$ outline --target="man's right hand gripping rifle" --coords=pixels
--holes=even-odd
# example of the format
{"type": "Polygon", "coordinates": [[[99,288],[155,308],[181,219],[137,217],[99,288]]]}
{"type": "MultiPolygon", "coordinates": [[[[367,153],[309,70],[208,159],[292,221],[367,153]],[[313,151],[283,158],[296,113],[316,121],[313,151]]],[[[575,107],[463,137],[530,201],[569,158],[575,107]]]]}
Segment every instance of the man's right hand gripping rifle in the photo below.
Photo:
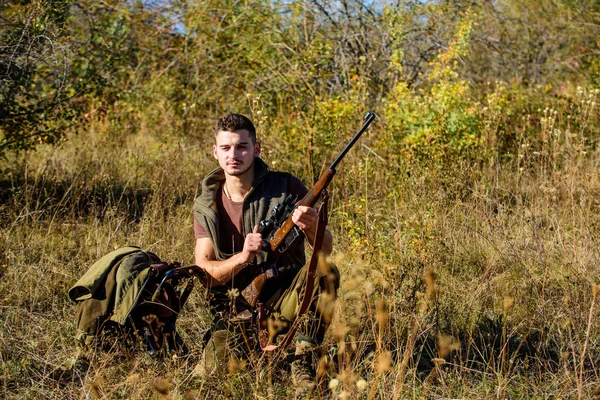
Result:
{"type": "Polygon", "coordinates": [[[240,263],[245,264],[249,264],[253,262],[255,257],[261,253],[262,249],[262,237],[257,224],[254,228],[253,232],[248,234],[245,239],[243,249],[240,254],[241,258],[240,263]]]}

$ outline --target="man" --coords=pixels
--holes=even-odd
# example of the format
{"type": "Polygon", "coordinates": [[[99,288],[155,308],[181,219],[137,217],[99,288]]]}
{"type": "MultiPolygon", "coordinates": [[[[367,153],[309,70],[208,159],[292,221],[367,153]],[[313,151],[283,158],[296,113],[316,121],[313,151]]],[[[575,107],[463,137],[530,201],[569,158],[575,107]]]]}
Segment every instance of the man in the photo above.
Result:
{"type": "MultiPolygon", "coordinates": [[[[258,228],[260,222],[269,218],[274,206],[282,202],[290,194],[303,198],[308,190],[299,179],[287,173],[271,171],[260,157],[261,146],[256,137],[255,127],[247,117],[237,114],[229,114],[216,123],[213,154],[220,167],[208,174],[202,182],[201,192],[194,204],[195,262],[206,272],[211,310],[215,318],[207,338],[202,363],[203,374],[212,373],[231,356],[239,357],[255,349],[246,329],[252,319],[253,302],[248,299],[253,279],[274,260],[262,248],[262,236],[258,228]]],[[[291,323],[304,287],[306,272],[303,237],[275,259],[276,276],[267,280],[258,298],[272,314],[279,315],[279,322],[291,323]]],[[[306,381],[307,349],[313,349],[321,343],[331,315],[324,315],[323,308],[316,305],[317,301],[313,300],[312,310],[316,315],[299,335],[296,350],[297,360],[291,364],[301,370],[300,377],[306,381]]],[[[311,244],[315,240],[318,215],[314,207],[297,206],[291,218],[311,244]]],[[[335,266],[328,272],[319,271],[314,297],[333,301],[339,284],[339,275],[335,266]]],[[[321,250],[326,254],[331,254],[332,238],[330,232],[325,230],[321,250]]]]}

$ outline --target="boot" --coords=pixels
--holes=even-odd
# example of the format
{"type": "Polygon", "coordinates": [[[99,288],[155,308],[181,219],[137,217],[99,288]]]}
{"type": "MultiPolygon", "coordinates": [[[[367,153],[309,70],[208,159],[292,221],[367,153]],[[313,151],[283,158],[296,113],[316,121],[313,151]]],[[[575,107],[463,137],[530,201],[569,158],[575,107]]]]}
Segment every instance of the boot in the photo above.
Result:
{"type": "Polygon", "coordinates": [[[316,388],[315,373],[312,363],[313,355],[316,346],[309,338],[299,335],[295,350],[294,359],[291,364],[291,374],[293,383],[296,390],[295,397],[297,399],[305,398],[307,396],[316,388]]]}

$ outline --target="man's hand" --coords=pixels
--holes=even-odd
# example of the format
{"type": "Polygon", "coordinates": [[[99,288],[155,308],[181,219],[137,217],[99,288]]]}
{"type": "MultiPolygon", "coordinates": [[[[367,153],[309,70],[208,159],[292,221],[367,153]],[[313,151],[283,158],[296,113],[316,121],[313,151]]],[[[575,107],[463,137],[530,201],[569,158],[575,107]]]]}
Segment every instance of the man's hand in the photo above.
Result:
{"type": "MultiPolygon", "coordinates": [[[[317,209],[306,206],[298,206],[294,211],[292,215],[292,220],[304,233],[311,247],[314,242],[316,231],[316,223],[318,219],[317,209]]],[[[326,254],[330,254],[332,250],[332,235],[326,228],[323,240],[321,251],[326,254]]]]}
{"type": "Polygon", "coordinates": [[[250,263],[254,260],[255,256],[261,253],[262,249],[262,236],[259,232],[258,224],[253,228],[253,232],[248,234],[245,239],[243,248],[241,254],[243,263],[250,263]]]}
{"type": "Polygon", "coordinates": [[[292,221],[304,232],[313,230],[317,219],[317,213],[316,209],[306,206],[298,206],[294,211],[292,215],[292,221]]]}

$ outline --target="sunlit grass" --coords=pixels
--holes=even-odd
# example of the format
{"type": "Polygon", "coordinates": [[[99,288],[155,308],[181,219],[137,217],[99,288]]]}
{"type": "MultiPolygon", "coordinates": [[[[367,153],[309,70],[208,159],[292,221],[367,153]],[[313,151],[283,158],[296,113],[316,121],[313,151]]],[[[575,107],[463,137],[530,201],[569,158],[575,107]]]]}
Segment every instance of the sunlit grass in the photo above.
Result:
{"type": "MultiPolygon", "coordinates": [[[[591,397],[598,382],[598,308],[600,208],[599,153],[583,132],[567,132],[570,121],[563,110],[533,128],[541,135],[525,134],[529,119],[513,127],[519,136],[516,153],[502,160],[449,160],[443,167],[415,158],[403,166],[386,159],[386,148],[356,146],[344,161],[332,185],[331,229],[335,237],[334,263],[341,269],[342,283],[333,322],[321,352],[319,375],[323,382],[312,397],[349,398],[522,398],[591,397]]],[[[137,245],[158,254],[162,259],[190,264],[193,260],[192,203],[202,176],[216,165],[210,156],[211,136],[208,130],[204,140],[154,134],[147,128],[123,137],[115,136],[119,126],[100,120],[54,149],[47,146],[4,162],[0,238],[0,321],[0,389],[5,398],[203,398],[286,398],[295,392],[285,365],[259,354],[246,363],[230,362],[230,376],[204,379],[195,374],[203,334],[211,323],[202,289],[197,287],[177,323],[191,351],[190,356],[155,359],[143,353],[126,353],[118,349],[80,353],[73,338],[75,305],[68,300],[67,290],[98,257],[124,245],[137,245]],[[81,366],[82,353],[90,364],[81,366]]],[[[266,158],[286,166],[306,180],[310,175],[302,148],[282,162],[290,148],[273,146],[266,158]]],[[[590,110],[583,110],[573,118],[589,118],[590,110]]],[[[272,133],[264,145],[277,142],[272,133]]],[[[386,135],[383,128],[372,135],[386,135]]]]}

